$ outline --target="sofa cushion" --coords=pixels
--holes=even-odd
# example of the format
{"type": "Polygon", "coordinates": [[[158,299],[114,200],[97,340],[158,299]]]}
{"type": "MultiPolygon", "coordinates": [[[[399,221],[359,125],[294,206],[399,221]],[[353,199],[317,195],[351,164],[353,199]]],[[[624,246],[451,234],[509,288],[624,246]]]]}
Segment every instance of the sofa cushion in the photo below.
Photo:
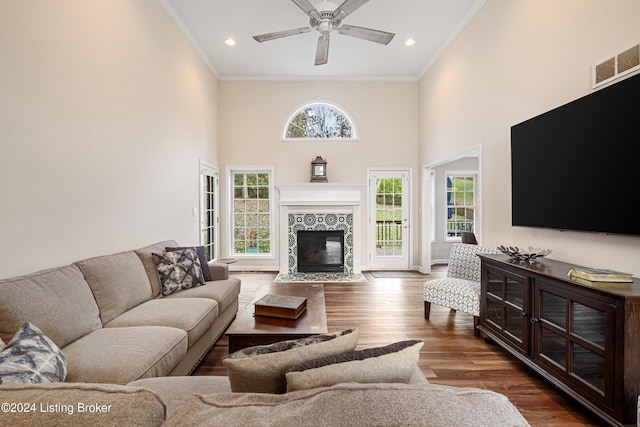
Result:
{"type": "Polygon", "coordinates": [[[59,382],[64,381],[67,373],[67,365],[65,356],[54,342],[50,339],[36,326],[27,322],[22,326],[0,354],[0,385],[13,384],[59,382]]]}
{"type": "Polygon", "coordinates": [[[415,340],[408,340],[381,347],[344,353],[339,355],[308,361],[291,367],[286,374],[287,392],[329,386],[340,383],[352,382],[357,383],[409,383],[412,375],[416,368],[423,342],[415,340]]]}
{"type": "Polygon", "coordinates": [[[101,327],[98,307],[90,288],[77,266],[65,266],[0,281],[0,337],[7,343],[25,322],[30,322],[36,325],[53,341],[61,348],[73,341],[101,327]]]}
{"type": "Polygon", "coordinates": [[[160,242],[138,249],[134,251],[140,259],[144,266],[147,275],[151,285],[154,298],[161,294],[161,286],[155,265],[152,257],[152,253],[160,253],[164,252],[166,247],[175,247],[179,246],[177,242],[173,240],[169,240],[160,242]]]}
{"type": "Polygon", "coordinates": [[[159,253],[151,253],[159,276],[162,289],[161,292],[164,296],[178,292],[184,289],[194,288],[205,284],[201,266],[197,253],[193,248],[159,253]]]}
{"type": "Polygon", "coordinates": [[[241,288],[241,281],[237,278],[230,278],[230,279],[207,282],[205,285],[190,289],[183,290],[178,293],[168,295],[164,298],[206,298],[215,300],[218,304],[220,313],[222,313],[229,307],[236,304],[241,288]]]}
{"type": "Polygon", "coordinates": [[[216,301],[210,299],[198,298],[168,299],[162,298],[149,301],[131,309],[117,317],[104,326],[107,328],[116,327],[143,326],[164,326],[178,328],[188,333],[188,346],[191,347],[211,326],[218,315],[218,305],[216,301]]]}
{"type": "Polygon", "coordinates": [[[231,386],[234,392],[268,393],[284,393],[286,389],[285,373],[291,366],[311,360],[355,350],[358,338],[358,329],[329,334],[317,335],[296,340],[289,340],[269,345],[250,347],[228,355],[223,359],[223,363],[228,369],[231,386]]]}
{"type": "Polygon", "coordinates": [[[159,397],[151,391],[140,387],[123,386],[111,384],[83,384],[58,383],[54,384],[41,384],[26,386],[11,385],[0,387],[0,401],[19,404],[28,403],[35,411],[9,411],[1,414],[2,425],[23,426],[55,426],[76,427],[97,426],[120,427],[124,426],[141,427],[159,427],[165,418],[165,406],[159,397]]]}
{"type": "Polygon", "coordinates": [[[391,426],[471,427],[482,426],[498,427],[503,426],[515,427],[529,425],[517,409],[504,395],[483,389],[449,387],[431,384],[421,385],[397,384],[357,384],[353,383],[293,392],[281,395],[267,394],[214,394],[192,397],[177,409],[163,426],[170,427],[209,426],[242,427],[261,423],[282,427],[348,426],[352,427],[391,426]]]}
{"type": "Polygon", "coordinates": [[[196,251],[204,279],[205,281],[209,281],[213,280],[209,267],[208,261],[205,252],[204,246],[197,246],[193,247],[166,247],[165,250],[169,252],[182,250],[187,249],[192,249],[196,251]]]}
{"type": "Polygon", "coordinates": [[[125,384],[140,378],[159,376],[165,376],[181,361],[187,350],[187,333],[181,329],[159,326],[142,326],[138,327],[112,328],[99,329],[61,349],[67,358],[68,368],[67,382],[84,382],[125,384]]]}
{"type": "Polygon", "coordinates": [[[100,310],[100,316],[104,325],[120,314],[137,305],[152,298],[152,290],[143,265],[138,256],[132,251],[87,259],[76,263],[82,272],[93,293],[100,310]]]}

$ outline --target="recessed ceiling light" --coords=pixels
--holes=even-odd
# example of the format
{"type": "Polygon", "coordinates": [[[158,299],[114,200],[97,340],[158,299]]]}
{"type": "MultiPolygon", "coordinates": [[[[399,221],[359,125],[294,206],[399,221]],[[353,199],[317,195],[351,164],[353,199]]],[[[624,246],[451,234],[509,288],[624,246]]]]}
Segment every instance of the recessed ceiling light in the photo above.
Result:
{"type": "Polygon", "coordinates": [[[416,41],[412,38],[408,38],[405,42],[405,46],[411,46],[415,45],[416,41]]]}
{"type": "Polygon", "coordinates": [[[226,45],[231,47],[236,45],[236,43],[234,39],[229,37],[224,42],[226,45]]]}

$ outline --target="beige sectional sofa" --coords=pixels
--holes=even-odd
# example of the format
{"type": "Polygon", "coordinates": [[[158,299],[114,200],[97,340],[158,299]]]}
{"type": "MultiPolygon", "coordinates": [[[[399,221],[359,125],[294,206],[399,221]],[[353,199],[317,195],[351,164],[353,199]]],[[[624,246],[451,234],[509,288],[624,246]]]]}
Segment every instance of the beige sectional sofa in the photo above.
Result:
{"type": "Polygon", "coordinates": [[[66,381],[34,384],[0,384],[0,425],[31,426],[228,426],[278,425],[283,426],[528,426],[527,422],[505,396],[487,390],[458,388],[429,384],[416,365],[422,342],[409,341],[386,352],[364,350],[370,359],[348,358],[336,349],[352,350],[356,344],[355,329],[335,334],[335,342],[311,336],[309,346],[274,344],[275,353],[246,349],[247,359],[229,356],[235,363],[229,373],[232,377],[252,372],[247,379],[252,387],[283,375],[295,375],[302,389],[281,394],[248,392],[238,392],[238,382],[222,376],[187,376],[223,332],[238,310],[239,279],[229,278],[226,264],[211,265],[214,280],[203,285],[163,296],[152,254],[178,245],[172,240],[135,250],[83,260],[70,265],[0,281],[0,338],[7,344],[23,323],[30,322],[59,347],[67,361],[66,381]],[[293,364],[292,360],[313,364],[302,371],[283,371],[282,361],[293,364]],[[328,355],[338,365],[316,365],[319,359],[307,360],[320,354],[328,355]],[[396,373],[388,379],[387,371],[396,373]],[[316,383],[330,378],[330,383],[316,383]],[[260,369],[265,364],[273,369],[260,369]]]}
{"type": "Polygon", "coordinates": [[[237,314],[240,279],[228,277],[227,265],[211,263],[210,268],[214,280],[200,286],[163,296],[152,253],[163,253],[166,247],[178,247],[177,241],[165,241],[139,249],[82,260],[73,264],[0,281],[0,338],[7,344],[23,323],[30,322],[38,327],[59,347],[66,358],[68,367],[66,382],[126,384],[137,379],[171,375],[189,375],[237,314]]]}
{"type": "Polygon", "coordinates": [[[0,402],[26,402],[34,405],[34,411],[17,411],[0,413],[0,424],[22,426],[108,427],[159,426],[224,426],[228,427],[269,426],[292,427],[327,426],[372,427],[376,426],[485,427],[513,427],[530,425],[505,396],[488,390],[443,386],[428,383],[417,368],[408,384],[394,383],[375,383],[369,384],[345,383],[281,394],[249,393],[232,393],[228,376],[159,377],[137,380],[128,385],[92,384],[39,384],[32,386],[0,386],[0,402]],[[47,412],[40,410],[53,403],[57,404],[47,412]]]}

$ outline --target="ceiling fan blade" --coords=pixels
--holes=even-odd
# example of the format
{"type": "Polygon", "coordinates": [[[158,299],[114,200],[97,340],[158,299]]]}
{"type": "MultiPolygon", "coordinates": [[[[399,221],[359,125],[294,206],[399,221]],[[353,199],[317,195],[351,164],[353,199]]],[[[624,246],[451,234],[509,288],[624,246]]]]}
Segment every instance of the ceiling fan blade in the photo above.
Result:
{"type": "Polygon", "coordinates": [[[340,21],[352,13],[363,5],[369,1],[367,0],[345,0],[334,12],[334,18],[340,21]]]}
{"type": "Polygon", "coordinates": [[[320,18],[320,14],[313,4],[308,0],[291,0],[311,18],[319,19],[320,18]]]}
{"type": "Polygon", "coordinates": [[[325,65],[328,61],[329,39],[329,35],[321,35],[318,40],[318,42],[316,54],[315,65],[325,65]]]}
{"type": "Polygon", "coordinates": [[[313,29],[309,27],[304,27],[300,28],[287,30],[259,35],[253,36],[256,41],[261,42],[268,41],[284,37],[305,33],[309,32],[313,29]]]}
{"type": "Polygon", "coordinates": [[[342,34],[378,43],[387,45],[394,38],[395,34],[378,30],[355,26],[349,25],[342,25],[341,27],[337,28],[340,34],[342,34]]]}

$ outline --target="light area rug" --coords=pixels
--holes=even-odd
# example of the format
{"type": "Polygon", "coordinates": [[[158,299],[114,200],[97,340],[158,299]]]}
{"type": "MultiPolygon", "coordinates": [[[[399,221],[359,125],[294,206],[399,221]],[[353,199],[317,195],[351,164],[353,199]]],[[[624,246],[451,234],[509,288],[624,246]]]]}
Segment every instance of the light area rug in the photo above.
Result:
{"type": "Polygon", "coordinates": [[[362,274],[342,273],[311,272],[313,273],[302,273],[278,274],[275,279],[275,282],[305,282],[309,283],[326,282],[347,282],[356,283],[367,282],[366,278],[362,274]]]}

